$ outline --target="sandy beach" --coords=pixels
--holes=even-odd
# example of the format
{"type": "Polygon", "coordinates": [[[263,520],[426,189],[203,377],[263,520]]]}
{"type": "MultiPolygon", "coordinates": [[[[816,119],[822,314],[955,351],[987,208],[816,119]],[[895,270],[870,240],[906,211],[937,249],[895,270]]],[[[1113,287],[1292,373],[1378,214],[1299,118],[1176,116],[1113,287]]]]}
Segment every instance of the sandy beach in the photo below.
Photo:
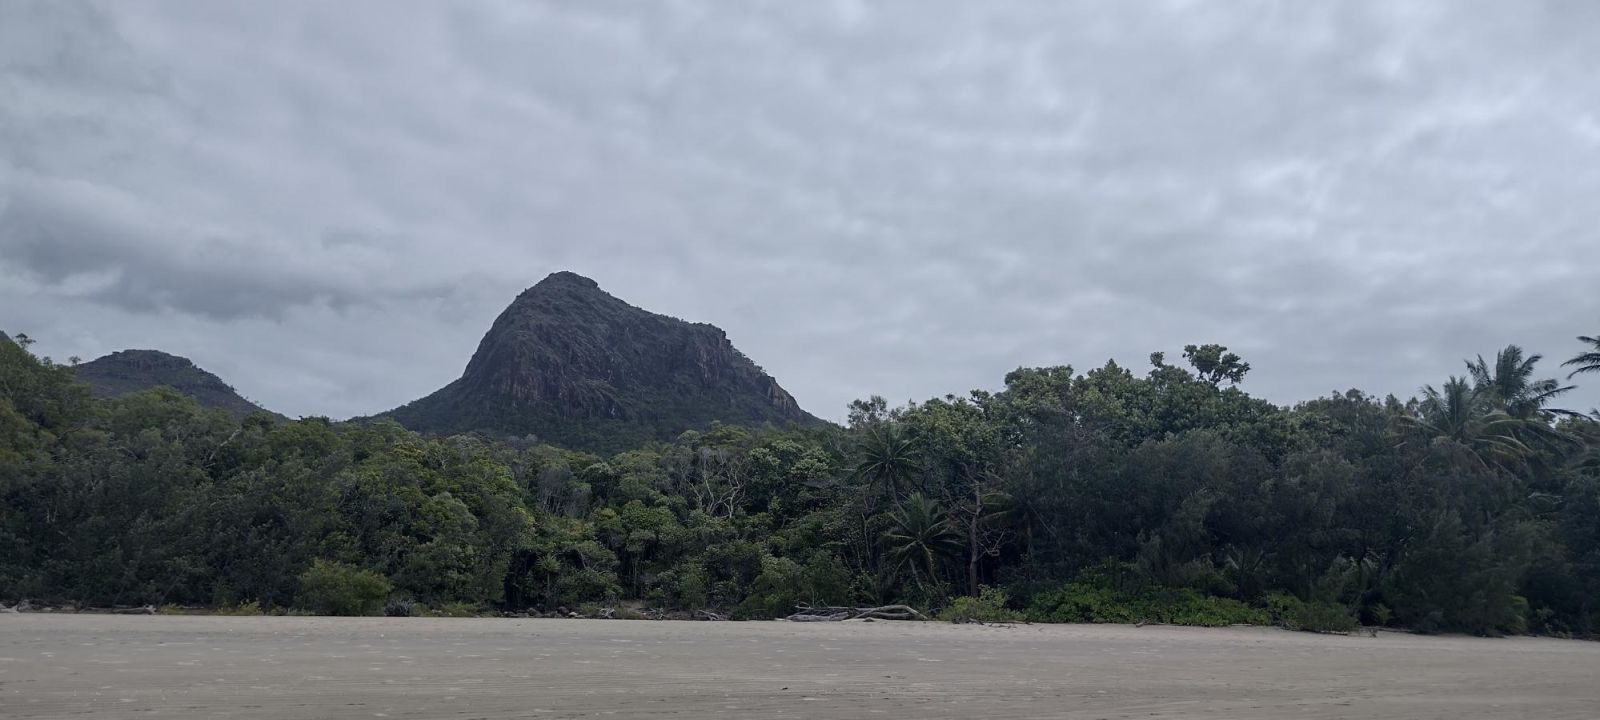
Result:
{"type": "Polygon", "coordinates": [[[1594,718],[1600,678],[1600,643],[1528,638],[1426,637],[1385,633],[1377,637],[1325,636],[1258,628],[1215,629],[1111,626],[961,626],[933,623],[726,623],[554,620],[125,616],[16,614],[0,616],[0,718],[551,718],[726,717],[861,718],[1594,718]]]}

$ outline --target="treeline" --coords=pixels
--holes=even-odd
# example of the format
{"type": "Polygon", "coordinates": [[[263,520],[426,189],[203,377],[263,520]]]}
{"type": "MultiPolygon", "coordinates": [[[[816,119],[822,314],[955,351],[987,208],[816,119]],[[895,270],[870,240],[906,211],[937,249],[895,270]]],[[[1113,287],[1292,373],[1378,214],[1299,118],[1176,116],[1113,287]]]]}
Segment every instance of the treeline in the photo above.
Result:
{"type": "MultiPolygon", "coordinates": [[[[1349,391],[1283,409],[1238,390],[1249,365],[1219,346],[1189,347],[1182,368],[1154,354],[1150,370],[1139,374],[1112,363],[1080,375],[1067,367],[1018,370],[1005,377],[1005,389],[891,408],[879,398],[854,404],[846,427],[750,430],[725,425],[605,458],[527,442],[471,437],[423,438],[393,423],[339,424],[316,418],[280,423],[261,414],[238,422],[166,389],[95,401],[67,367],[33,355],[24,344],[0,342],[0,596],[96,606],[184,604],[307,608],[344,613],[457,605],[513,610],[600,605],[716,610],[746,619],[787,615],[798,605],[907,604],[966,618],[1026,617],[1044,621],[1276,622],[1315,629],[1343,629],[1358,623],[1430,631],[1591,635],[1600,627],[1600,422],[1550,407],[1566,385],[1535,377],[1537,361],[1514,346],[1406,402],[1349,391]]],[[[1577,370],[1600,370],[1600,354],[1575,359],[1577,370]]]]}

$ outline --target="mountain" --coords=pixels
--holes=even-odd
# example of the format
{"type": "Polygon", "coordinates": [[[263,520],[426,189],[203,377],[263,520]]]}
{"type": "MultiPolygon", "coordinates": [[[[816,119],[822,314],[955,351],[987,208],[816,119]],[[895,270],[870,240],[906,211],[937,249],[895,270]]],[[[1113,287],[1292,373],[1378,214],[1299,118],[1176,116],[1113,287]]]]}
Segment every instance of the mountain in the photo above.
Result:
{"type": "Polygon", "coordinates": [[[632,447],[652,439],[669,439],[688,429],[703,429],[713,421],[750,425],[822,422],[799,407],[793,397],[731,344],[723,331],[709,324],[691,323],[639,309],[601,290],[595,281],[570,272],[556,272],[519,295],[494,321],[459,379],[428,396],[383,414],[416,431],[442,434],[477,431],[516,436],[532,435],[539,440],[577,449],[609,451],[632,447]]]}
{"type": "Polygon", "coordinates": [[[258,411],[269,412],[237,394],[235,390],[215,375],[200,368],[185,358],[154,350],[124,350],[75,366],[77,378],[88,385],[93,396],[105,398],[118,396],[166,385],[194,399],[204,407],[221,409],[241,418],[258,411]]]}

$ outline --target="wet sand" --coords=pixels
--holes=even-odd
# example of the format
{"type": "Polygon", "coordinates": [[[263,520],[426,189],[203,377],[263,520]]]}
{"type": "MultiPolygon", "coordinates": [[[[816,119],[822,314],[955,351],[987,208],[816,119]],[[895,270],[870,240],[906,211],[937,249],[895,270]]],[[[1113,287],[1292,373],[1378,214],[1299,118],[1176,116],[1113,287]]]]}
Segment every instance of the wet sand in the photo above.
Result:
{"type": "Polygon", "coordinates": [[[0,718],[641,718],[1296,718],[1595,718],[1600,712],[1600,643],[1527,638],[1490,639],[1382,634],[1377,638],[1324,636],[1256,628],[1208,629],[1112,626],[960,626],[932,623],[718,623],[576,620],[259,618],[0,614],[0,718]]]}

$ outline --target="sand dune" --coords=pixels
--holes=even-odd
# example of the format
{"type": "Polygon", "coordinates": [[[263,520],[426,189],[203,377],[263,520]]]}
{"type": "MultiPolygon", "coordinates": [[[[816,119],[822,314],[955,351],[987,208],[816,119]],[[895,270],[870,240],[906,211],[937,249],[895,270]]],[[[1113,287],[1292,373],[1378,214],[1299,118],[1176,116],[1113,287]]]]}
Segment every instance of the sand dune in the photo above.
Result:
{"type": "Polygon", "coordinates": [[[167,617],[22,614],[0,616],[0,718],[522,718],[636,717],[819,718],[1594,718],[1600,678],[1600,643],[1524,638],[1332,637],[1253,628],[1213,629],[1109,626],[976,627],[929,623],[708,623],[621,621],[167,617]]]}

